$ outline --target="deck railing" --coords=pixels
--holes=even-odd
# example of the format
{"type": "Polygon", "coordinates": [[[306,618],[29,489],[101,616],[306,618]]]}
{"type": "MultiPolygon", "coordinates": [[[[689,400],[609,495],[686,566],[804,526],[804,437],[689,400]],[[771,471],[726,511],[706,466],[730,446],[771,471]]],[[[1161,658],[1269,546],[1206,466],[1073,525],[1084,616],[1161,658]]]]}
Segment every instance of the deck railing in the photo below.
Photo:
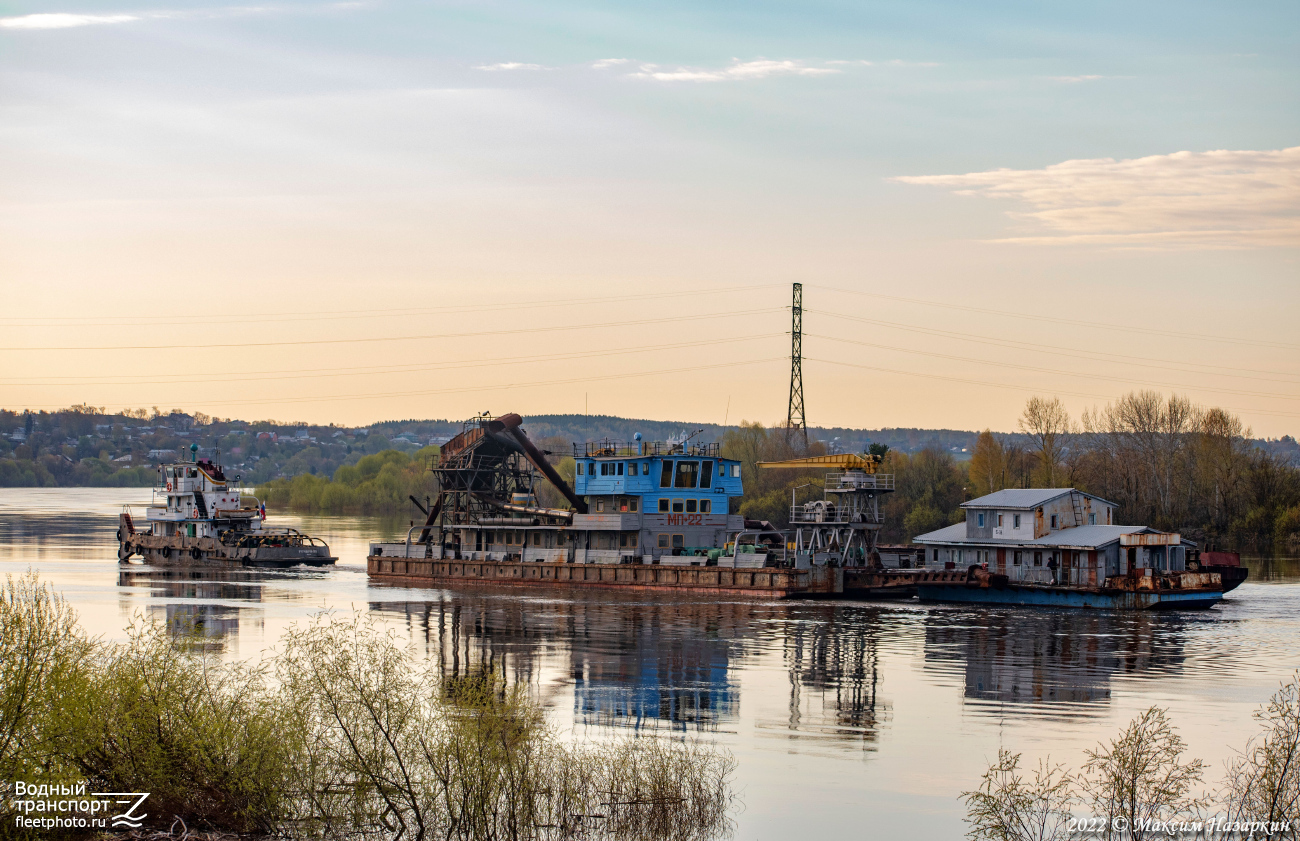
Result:
{"type": "Polygon", "coordinates": [[[711,458],[720,458],[720,443],[693,443],[677,444],[662,442],[621,442],[608,440],[572,444],[574,458],[584,457],[593,458],[611,457],[672,456],[711,458]]]}

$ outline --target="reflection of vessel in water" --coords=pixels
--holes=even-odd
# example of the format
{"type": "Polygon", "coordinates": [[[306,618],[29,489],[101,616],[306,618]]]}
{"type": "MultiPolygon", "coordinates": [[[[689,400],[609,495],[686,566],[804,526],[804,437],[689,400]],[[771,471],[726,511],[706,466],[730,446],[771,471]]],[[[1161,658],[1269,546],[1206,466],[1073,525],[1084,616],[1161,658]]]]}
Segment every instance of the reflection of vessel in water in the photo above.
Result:
{"type": "MultiPolygon", "coordinates": [[[[827,738],[861,740],[863,748],[872,749],[890,712],[888,703],[879,698],[881,678],[878,649],[877,615],[836,607],[825,621],[814,622],[800,621],[789,623],[784,634],[783,649],[791,684],[788,719],[781,728],[797,732],[806,738],[827,738]],[[812,705],[820,701],[820,711],[812,705]]],[[[771,723],[762,726],[771,730],[782,725],[771,723]]]]}
{"type": "Polygon", "coordinates": [[[736,717],[739,697],[730,666],[755,608],[752,603],[677,602],[555,601],[541,604],[460,593],[453,602],[372,604],[371,610],[404,615],[418,641],[424,644],[444,677],[465,675],[485,666],[498,669],[515,681],[536,682],[543,678],[544,656],[561,640],[568,640],[568,649],[552,665],[574,689],[574,721],[585,724],[638,728],[711,729],[736,717]]]}
{"type": "Polygon", "coordinates": [[[147,530],[138,531],[129,508],[119,515],[119,560],[126,561],[137,554],[150,563],[163,564],[206,561],[258,567],[323,566],[336,562],[325,543],[291,528],[272,528],[265,525],[265,505],[246,506],[240,491],[225,476],[220,465],[209,460],[194,458],[199,447],[191,445],[192,461],[160,465],[161,485],[155,491],[155,503],[146,507],[147,530]]]}
{"type": "Polygon", "coordinates": [[[1145,526],[1113,525],[1114,503],[1071,488],[1049,489],[1006,489],[962,504],[967,521],[913,538],[918,543],[933,549],[935,562],[944,561],[947,570],[921,573],[916,581],[921,601],[932,601],[1137,610],[1211,607],[1222,599],[1224,588],[1219,573],[1189,569],[1187,555],[1196,545],[1175,533],[1160,532],[1145,526]]]}
{"type": "Polygon", "coordinates": [[[512,680],[533,685],[544,699],[554,696],[561,686],[572,687],[574,722],[585,725],[684,730],[734,729],[741,705],[738,669],[782,658],[789,683],[787,691],[770,692],[767,677],[753,684],[764,689],[750,702],[761,733],[777,737],[871,747],[889,714],[889,705],[879,698],[883,674],[878,662],[879,615],[845,605],[789,601],[633,600],[620,593],[578,593],[570,599],[505,599],[485,593],[460,592],[442,601],[371,603],[371,611],[403,617],[418,647],[423,646],[444,677],[470,674],[486,666],[498,669],[512,680]]]}
{"type": "MultiPolygon", "coordinates": [[[[187,566],[146,566],[124,565],[119,567],[118,583],[119,587],[147,589],[150,600],[147,604],[148,613],[164,620],[166,628],[175,635],[193,637],[212,647],[238,636],[241,624],[251,622],[255,632],[263,623],[262,607],[254,605],[262,601],[265,572],[249,569],[230,569],[208,564],[187,566]]],[[[139,604],[124,592],[124,608],[133,608],[139,604]]]]}
{"type": "Polygon", "coordinates": [[[750,536],[743,517],[729,514],[729,501],[742,493],[739,461],[721,457],[718,444],[604,441],[574,446],[575,486],[571,488],[523,432],[519,415],[484,416],[466,422],[462,432],[444,445],[434,468],[439,492],[422,526],[413,526],[404,542],[370,544],[369,575],[417,583],[539,585],[739,593],[781,597],[840,592],[843,580],[825,565],[799,564],[788,555],[783,537],[766,529],[750,536]],[[541,508],[533,493],[538,470],[570,501],[571,509],[541,508]]]}
{"type": "Polygon", "coordinates": [[[1055,611],[1047,612],[985,612],[975,622],[969,613],[940,611],[926,615],[925,654],[927,665],[964,670],[965,695],[968,699],[1006,704],[1084,706],[1110,700],[1112,676],[1162,678],[1181,671],[1186,656],[1178,618],[1139,613],[1055,611]]]}

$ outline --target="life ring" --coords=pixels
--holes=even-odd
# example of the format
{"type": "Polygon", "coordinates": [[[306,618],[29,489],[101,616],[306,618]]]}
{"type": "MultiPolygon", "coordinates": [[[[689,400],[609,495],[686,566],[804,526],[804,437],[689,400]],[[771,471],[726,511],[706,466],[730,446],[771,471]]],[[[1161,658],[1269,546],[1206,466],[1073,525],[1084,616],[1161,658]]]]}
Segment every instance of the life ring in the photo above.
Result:
{"type": "Polygon", "coordinates": [[[116,533],[116,537],[119,541],[120,542],[122,538],[122,532],[121,528],[118,528],[116,533]]]}
{"type": "Polygon", "coordinates": [[[171,547],[167,546],[164,546],[161,551],[162,556],[165,558],[169,558],[171,555],[171,547]]]}
{"type": "Polygon", "coordinates": [[[169,481],[166,484],[166,488],[167,492],[172,490],[172,485],[169,481]]]}
{"type": "Polygon", "coordinates": [[[197,547],[192,547],[190,554],[192,559],[196,560],[200,560],[203,555],[202,551],[197,547]]]}

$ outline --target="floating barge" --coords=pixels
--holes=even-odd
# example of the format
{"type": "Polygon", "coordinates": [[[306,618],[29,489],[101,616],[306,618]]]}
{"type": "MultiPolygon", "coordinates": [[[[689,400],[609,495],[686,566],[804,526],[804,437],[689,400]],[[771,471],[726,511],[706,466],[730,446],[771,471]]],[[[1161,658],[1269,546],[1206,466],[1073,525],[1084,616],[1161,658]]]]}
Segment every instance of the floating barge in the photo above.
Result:
{"type": "Polygon", "coordinates": [[[921,601],[1093,608],[1131,610],[1208,608],[1222,600],[1225,589],[1221,572],[1201,566],[1195,557],[1195,544],[1177,534],[1140,526],[1114,525],[1116,504],[1072,488],[1049,489],[1007,489],[964,503],[966,521],[915,538],[931,555],[932,570],[920,574],[915,584],[921,601]]]}
{"type": "MultiPolygon", "coordinates": [[[[644,589],[684,593],[750,595],[773,598],[830,596],[852,592],[850,565],[870,567],[880,519],[875,495],[892,490],[892,477],[874,474],[879,461],[852,455],[854,466],[828,476],[837,504],[799,506],[795,539],[767,524],[729,513],[731,499],[743,495],[740,462],[722,457],[717,443],[605,441],[574,445],[575,476],[572,488],[554,469],[523,431],[518,414],[495,418],[485,415],[464,423],[462,432],[445,444],[433,469],[438,482],[438,497],[428,508],[420,506],[426,522],[411,528],[403,542],[372,542],[366,563],[370,577],[420,586],[512,585],[644,589]],[[570,504],[566,509],[538,505],[535,480],[543,475],[570,504]]],[[[842,456],[838,462],[805,460],[780,466],[815,468],[847,464],[842,456]]]]}
{"type": "Polygon", "coordinates": [[[265,506],[253,499],[248,501],[226,477],[220,464],[197,458],[198,445],[191,445],[191,460],[160,465],[161,482],[154,492],[154,502],[146,507],[144,528],[139,530],[129,505],[118,515],[119,562],[126,563],[136,556],[153,565],[213,563],[235,566],[282,568],[300,565],[323,566],[337,562],[326,543],[291,528],[276,528],[265,525],[265,506]]]}

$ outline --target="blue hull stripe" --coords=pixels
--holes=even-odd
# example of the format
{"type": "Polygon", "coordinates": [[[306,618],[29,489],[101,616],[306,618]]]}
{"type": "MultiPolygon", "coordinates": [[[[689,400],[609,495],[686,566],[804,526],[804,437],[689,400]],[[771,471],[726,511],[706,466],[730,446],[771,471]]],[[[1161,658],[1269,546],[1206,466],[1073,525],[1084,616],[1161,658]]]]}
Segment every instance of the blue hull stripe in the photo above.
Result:
{"type": "Polygon", "coordinates": [[[1142,591],[1136,592],[1104,592],[1044,587],[970,588],[963,585],[947,584],[919,584],[918,591],[919,600],[976,604],[1042,606],[1129,610],[1168,609],[1202,609],[1211,607],[1223,598],[1221,592],[1142,591]]]}

